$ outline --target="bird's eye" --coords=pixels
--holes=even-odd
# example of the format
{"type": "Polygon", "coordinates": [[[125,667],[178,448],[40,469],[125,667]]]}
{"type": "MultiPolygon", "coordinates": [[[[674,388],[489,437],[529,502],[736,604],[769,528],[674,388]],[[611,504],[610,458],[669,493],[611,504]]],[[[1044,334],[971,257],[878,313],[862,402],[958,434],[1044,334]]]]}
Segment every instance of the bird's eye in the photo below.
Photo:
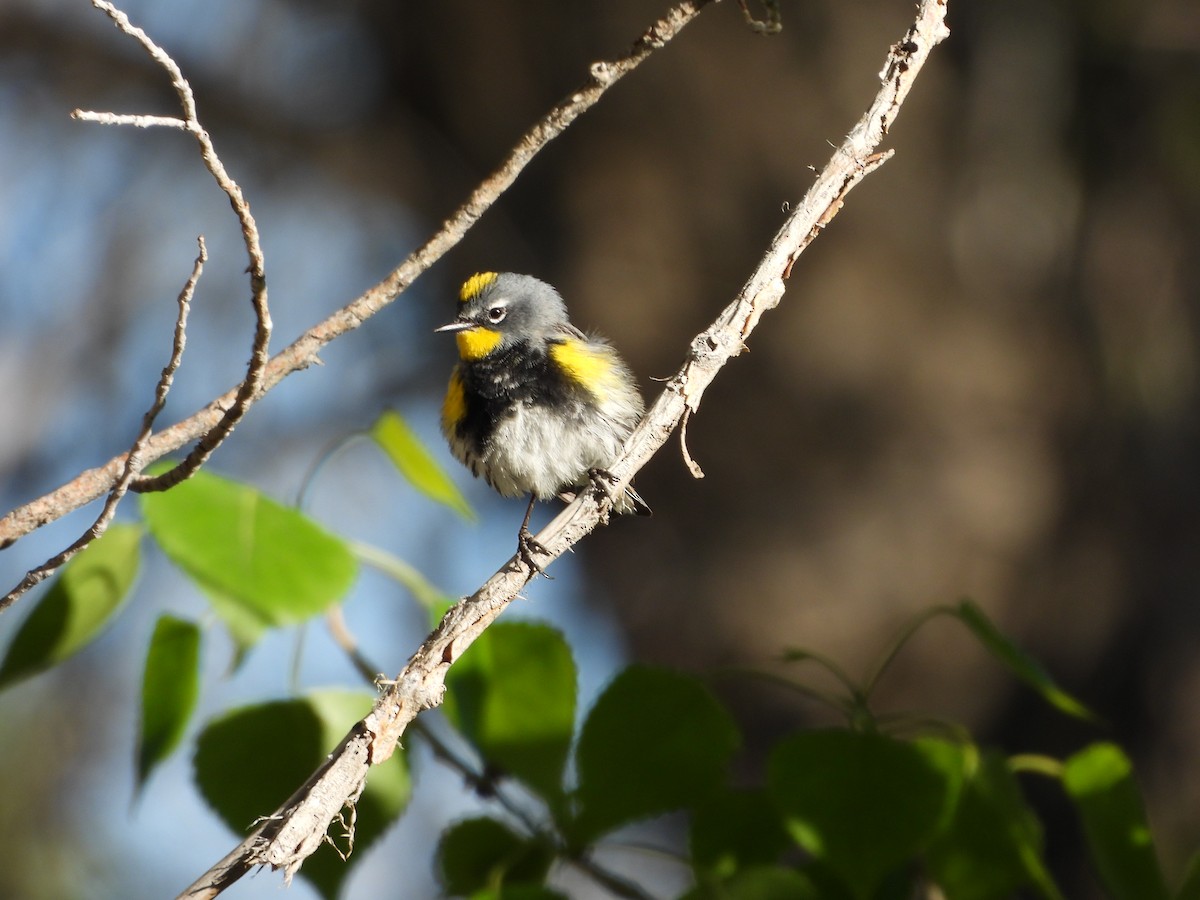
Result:
{"type": "Polygon", "coordinates": [[[498,324],[503,321],[507,313],[507,308],[504,306],[493,306],[487,312],[487,317],[490,323],[494,324],[498,324]]]}

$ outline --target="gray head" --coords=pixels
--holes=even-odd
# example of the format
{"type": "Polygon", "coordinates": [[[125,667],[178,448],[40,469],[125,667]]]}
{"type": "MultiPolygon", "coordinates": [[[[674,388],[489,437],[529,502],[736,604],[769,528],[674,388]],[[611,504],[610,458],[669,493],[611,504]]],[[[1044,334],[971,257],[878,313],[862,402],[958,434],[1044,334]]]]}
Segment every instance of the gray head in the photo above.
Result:
{"type": "Polygon", "coordinates": [[[570,327],[565,304],[555,288],[547,283],[528,275],[486,272],[474,275],[461,286],[458,314],[454,320],[435,331],[455,333],[461,358],[466,360],[479,359],[523,339],[539,341],[561,334],[570,327]]]}

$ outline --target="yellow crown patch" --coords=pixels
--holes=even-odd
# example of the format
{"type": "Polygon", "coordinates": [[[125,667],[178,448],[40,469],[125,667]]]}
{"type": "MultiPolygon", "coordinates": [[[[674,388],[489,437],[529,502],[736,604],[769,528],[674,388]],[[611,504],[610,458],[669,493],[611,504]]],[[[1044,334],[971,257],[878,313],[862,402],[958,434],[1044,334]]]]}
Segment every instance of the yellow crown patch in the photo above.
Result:
{"type": "Polygon", "coordinates": [[[498,274],[494,272],[484,272],[473,275],[464,282],[460,290],[460,303],[465,303],[475,297],[498,278],[498,274]]]}

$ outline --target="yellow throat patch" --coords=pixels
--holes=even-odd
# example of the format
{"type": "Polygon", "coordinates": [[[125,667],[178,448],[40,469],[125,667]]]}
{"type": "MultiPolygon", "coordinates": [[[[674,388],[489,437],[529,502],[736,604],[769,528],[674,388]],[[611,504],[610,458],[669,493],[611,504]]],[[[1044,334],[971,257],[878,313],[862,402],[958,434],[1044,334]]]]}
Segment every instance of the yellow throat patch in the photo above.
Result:
{"type": "Polygon", "coordinates": [[[460,289],[459,300],[460,304],[465,303],[477,295],[496,280],[498,276],[496,272],[485,272],[474,274],[464,282],[460,289]]]}
{"type": "Polygon", "coordinates": [[[460,356],[464,360],[471,361],[480,359],[491,353],[500,343],[502,336],[500,332],[477,326],[455,333],[456,341],[460,356]]]}

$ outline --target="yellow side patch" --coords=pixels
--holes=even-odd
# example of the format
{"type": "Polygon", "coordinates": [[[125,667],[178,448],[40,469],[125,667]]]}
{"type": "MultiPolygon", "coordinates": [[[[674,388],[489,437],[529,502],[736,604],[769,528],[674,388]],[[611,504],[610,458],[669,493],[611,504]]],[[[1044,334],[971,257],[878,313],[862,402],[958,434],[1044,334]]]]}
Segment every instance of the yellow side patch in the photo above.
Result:
{"type": "Polygon", "coordinates": [[[566,377],[589,391],[599,400],[605,399],[616,379],[611,357],[603,351],[596,350],[581,341],[568,339],[562,342],[551,344],[549,350],[550,356],[566,377]]]}
{"type": "Polygon", "coordinates": [[[485,272],[475,274],[466,280],[461,287],[459,298],[461,303],[465,303],[477,295],[496,280],[498,276],[496,272],[485,272]]]}
{"type": "Polygon", "coordinates": [[[501,340],[501,334],[497,331],[480,327],[474,327],[456,333],[456,340],[460,356],[464,360],[472,361],[485,357],[497,347],[501,340]]]}
{"type": "Polygon", "coordinates": [[[453,432],[457,425],[465,417],[466,411],[465,391],[459,372],[456,367],[452,372],[443,405],[442,414],[442,422],[443,428],[448,434],[453,432]]]}

